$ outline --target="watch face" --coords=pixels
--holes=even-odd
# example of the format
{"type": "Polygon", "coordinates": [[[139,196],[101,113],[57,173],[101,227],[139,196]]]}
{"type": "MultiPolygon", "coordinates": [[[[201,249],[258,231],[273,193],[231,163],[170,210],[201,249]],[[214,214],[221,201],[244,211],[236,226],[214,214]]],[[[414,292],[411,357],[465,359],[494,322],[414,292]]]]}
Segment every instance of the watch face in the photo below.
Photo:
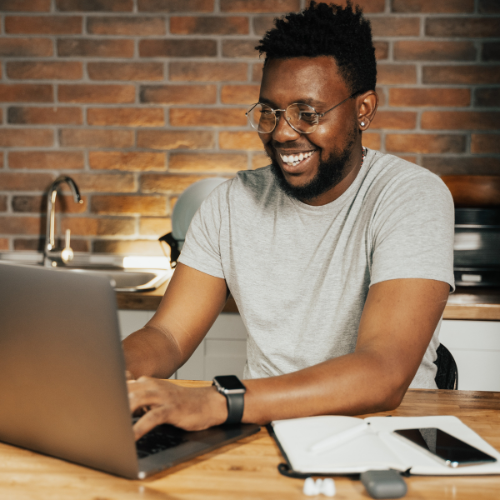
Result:
{"type": "Polygon", "coordinates": [[[232,375],[228,375],[224,376],[218,376],[214,378],[218,383],[221,387],[229,391],[236,390],[245,390],[245,387],[240,380],[236,376],[232,375]]]}

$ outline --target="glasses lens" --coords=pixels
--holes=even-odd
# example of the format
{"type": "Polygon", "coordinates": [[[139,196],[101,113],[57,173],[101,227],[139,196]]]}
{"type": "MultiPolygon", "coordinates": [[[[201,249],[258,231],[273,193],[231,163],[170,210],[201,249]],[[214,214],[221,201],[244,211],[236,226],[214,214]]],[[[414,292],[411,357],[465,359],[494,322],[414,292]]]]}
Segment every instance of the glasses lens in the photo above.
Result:
{"type": "Polygon", "coordinates": [[[297,131],[305,133],[311,133],[316,129],[318,122],[318,116],[314,109],[310,106],[305,104],[292,104],[287,108],[286,113],[287,120],[297,131]]]}
{"type": "Polygon", "coordinates": [[[274,111],[269,107],[261,104],[257,104],[248,114],[250,125],[259,132],[264,133],[270,133],[274,129],[276,121],[274,111]]]}

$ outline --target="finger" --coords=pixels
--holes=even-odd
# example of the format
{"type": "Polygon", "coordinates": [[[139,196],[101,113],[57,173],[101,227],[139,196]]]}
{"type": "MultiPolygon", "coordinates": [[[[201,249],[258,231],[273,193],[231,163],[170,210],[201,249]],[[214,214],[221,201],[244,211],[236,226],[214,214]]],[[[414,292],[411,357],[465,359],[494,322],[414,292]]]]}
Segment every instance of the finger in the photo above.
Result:
{"type": "Polygon", "coordinates": [[[166,412],[164,408],[155,408],[148,412],[135,423],[133,427],[135,441],[143,436],[157,426],[164,423],[169,423],[165,421],[166,412]]]}
{"type": "Polygon", "coordinates": [[[161,381],[155,379],[145,378],[141,377],[138,381],[128,381],[129,401],[129,406],[132,413],[143,407],[157,406],[164,401],[169,399],[169,393],[168,388],[162,386],[161,381]]]}

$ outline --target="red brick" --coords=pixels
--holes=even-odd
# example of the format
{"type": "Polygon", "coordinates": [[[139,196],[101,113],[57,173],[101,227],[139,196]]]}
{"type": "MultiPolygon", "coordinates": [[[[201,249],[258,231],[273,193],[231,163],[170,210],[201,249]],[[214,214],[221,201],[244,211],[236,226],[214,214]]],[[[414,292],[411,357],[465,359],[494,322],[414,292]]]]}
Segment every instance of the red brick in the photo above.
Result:
{"type": "Polygon", "coordinates": [[[481,59],[484,61],[500,61],[500,42],[494,42],[490,43],[482,43],[481,59]]]}
{"type": "Polygon", "coordinates": [[[93,195],[91,203],[91,212],[99,214],[128,214],[151,215],[161,216],[166,214],[167,206],[165,196],[130,196],[116,195],[112,196],[108,195],[93,195]]]}
{"type": "Polygon", "coordinates": [[[53,62],[49,61],[39,62],[26,61],[26,62],[13,61],[6,64],[6,71],[9,78],[16,79],[46,79],[51,80],[55,79],[70,80],[74,80],[81,79],[83,75],[82,62],[53,62]]]}
{"type": "Polygon", "coordinates": [[[500,88],[482,88],[476,89],[475,94],[475,105],[480,106],[485,106],[489,107],[493,106],[500,107],[500,88]]]}
{"type": "Polygon", "coordinates": [[[477,158],[472,157],[468,158],[461,155],[460,156],[444,157],[445,156],[431,157],[423,157],[421,165],[439,175],[500,175],[500,160],[494,157],[492,158],[485,157],[477,158]]]}
{"type": "Polygon", "coordinates": [[[394,59],[405,61],[417,61],[421,60],[426,61],[455,61],[475,60],[476,56],[476,49],[472,42],[455,42],[441,41],[437,42],[431,41],[400,41],[394,43],[394,59]]]}
{"type": "Polygon", "coordinates": [[[139,224],[139,233],[142,235],[154,236],[159,237],[167,233],[172,231],[172,223],[170,218],[166,217],[141,217],[139,224]]]}
{"type": "Polygon", "coordinates": [[[195,16],[177,17],[174,16],[170,18],[170,33],[186,35],[192,34],[205,35],[244,35],[249,33],[249,23],[247,17],[233,17],[211,16],[193,17],[195,16]]]}
{"type": "Polygon", "coordinates": [[[0,172],[0,185],[4,191],[46,191],[53,181],[55,177],[51,174],[41,173],[22,173],[0,172]]]}
{"type": "Polygon", "coordinates": [[[470,105],[471,97],[470,89],[458,88],[395,88],[389,90],[390,100],[389,102],[391,106],[438,106],[461,107],[470,105]]]}
{"type": "Polygon", "coordinates": [[[89,11],[96,12],[131,12],[133,9],[133,0],[56,0],[56,9],[60,11],[80,11],[85,12],[89,11]]]}
{"type": "Polygon", "coordinates": [[[245,104],[249,105],[258,102],[259,98],[260,85],[224,85],[221,91],[221,102],[225,104],[245,104]]]}
{"type": "Polygon", "coordinates": [[[220,0],[220,8],[222,12],[240,12],[247,13],[274,12],[279,13],[297,11],[300,9],[300,0],[220,0]]]}
{"type": "Polygon", "coordinates": [[[53,89],[52,85],[40,84],[21,84],[18,83],[14,84],[0,84],[0,102],[53,102],[53,89]]]}
{"type": "Polygon", "coordinates": [[[58,102],[81,103],[133,103],[135,100],[135,87],[132,85],[98,85],[76,84],[70,85],[59,85],[58,92],[58,102]]]}
{"type": "Polygon", "coordinates": [[[215,57],[217,54],[217,41],[208,39],[187,39],[179,40],[168,39],[164,40],[141,40],[139,43],[139,55],[142,57],[180,57],[184,58],[191,57],[215,57]]]}
{"type": "Polygon", "coordinates": [[[61,222],[61,232],[65,232],[67,229],[71,230],[71,235],[90,236],[104,236],[127,235],[132,235],[135,231],[135,222],[133,218],[101,218],[79,217],[64,217],[61,222]]]}
{"type": "Polygon", "coordinates": [[[51,0],[0,0],[0,12],[49,12],[51,9],[51,0]]]}
{"type": "Polygon", "coordinates": [[[0,151],[0,168],[3,168],[4,166],[4,156],[3,151],[0,151]]]}
{"type": "Polygon", "coordinates": [[[247,119],[245,115],[245,109],[210,108],[206,109],[182,108],[170,109],[170,124],[174,126],[212,126],[216,127],[243,126],[247,125],[247,119]]]}
{"type": "Polygon", "coordinates": [[[54,140],[53,131],[51,130],[38,129],[34,128],[16,128],[10,129],[4,128],[0,130],[0,147],[48,147],[53,145],[54,140]]]}
{"type": "Polygon", "coordinates": [[[180,104],[211,104],[216,102],[216,85],[160,85],[152,86],[142,85],[140,91],[140,102],[145,103],[180,104]]]}
{"type": "Polygon", "coordinates": [[[53,55],[53,41],[47,38],[22,38],[18,37],[12,38],[4,38],[0,40],[0,57],[31,57],[36,56],[47,57],[53,55]]]}
{"type": "Polygon", "coordinates": [[[380,134],[376,133],[368,133],[364,132],[362,136],[362,145],[365,147],[376,150],[380,150],[381,148],[381,138],[380,134]]]}
{"type": "Polygon", "coordinates": [[[263,63],[257,63],[252,65],[252,81],[261,83],[263,68],[263,63]]]}
{"type": "Polygon", "coordinates": [[[141,192],[162,193],[180,193],[195,182],[209,177],[211,176],[172,174],[142,174],[140,185],[141,192]]]}
{"type": "MultiPolygon", "coordinates": [[[[39,237],[37,238],[18,238],[14,239],[14,250],[17,251],[37,251],[39,252],[43,250],[44,242],[44,237],[39,237]]],[[[84,252],[88,253],[90,250],[90,242],[83,240],[75,239],[71,239],[71,246],[75,252],[84,252]]]]}
{"type": "Polygon", "coordinates": [[[500,134],[471,134],[471,152],[480,154],[487,153],[500,154],[500,134]]]}
{"type": "MultiPolygon", "coordinates": [[[[47,194],[42,195],[23,195],[13,196],[12,201],[12,208],[14,212],[23,213],[41,213],[45,212],[47,204],[47,194]]],[[[75,203],[73,196],[69,194],[65,195],[59,194],[56,199],[56,213],[82,213],[87,211],[87,197],[83,196],[82,197],[83,204],[75,203]]]]}
{"type": "Polygon", "coordinates": [[[10,107],[8,110],[8,122],[14,124],[68,124],[79,125],[83,123],[82,111],[80,108],[70,107],[10,107]]]}
{"type": "Polygon", "coordinates": [[[6,16],[5,21],[5,32],[11,34],[82,34],[82,17],[78,16],[6,16]]]}
{"type": "Polygon", "coordinates": [[[0,216],[0,233],[5,234],[21,235],[38,234],[40,231],[40,217],[10,216],[0,216]]]}
{"type": "Polygon", "coordinates": [[[195,62],[171,62],[169,65],[169,77],[171,81],[247,81],[248,65],[245,63],[236,63],[202,62],[195,62]]]}
{"type": "Polygon", "coordinates": [[[440,17],[438,18],[428,18],[426,21],[425,30],[426,36],[449,37],[498,37],[500,33],[500,17],[470,17],[444,18],[440,17]]]}
{"type": "Polygon", "coordinates": [[[214,0],[138,0],[138,10],[145,12],[166,12],[170,13],[179,12],[213,12],[214,8],[214,0]]]}
{"type": "MultiPolygon", "coordinates": [[[[373,13],[377,13],[384,12],[385,8],[385,0],[360,0],[352,3],[357,4],[363,9],[364,14],[373,13]]],[[[333,3],[339,4],[345,6],[347,1],[343,0],[339,0],[333,3]]],[[[309,5],[309,0],[306,0],[306,4],[309,5]]]]}
{"type": "Polygon", "coordinates": [[[72,173],[71,176],[75,181],[79,187],[81,192],[118,193],[132,193],[136,191],[136,184],[134,174],[122,173],[94,173],[86,174],[72,173]]]}
{"type": "Polygon", "coordinates": [[[373,43],[375,50],[375,56],[377,60],[377,61],[386,59],[388,58],[389,44],[386,42],[374,41],[373,43]]]}
{"type": "Polygon", "coordinates": [[[169,171],[176,172],[227,172],[235,172],[247,169],[247,154],[211,154],[171,153],[169,161],[169,171]]]}
{"type": "Polygon", "coordinates": [[[386,150],[392,152],[415,153],[459,153],[465,151],[465,136],[461,135],[441,134],[388,134],[386,137],[386,150]]]}
{"type": "Polygon", "coordinates": [[[373,36],[378,37],[407,36],[418,36],[420,33],[420,19],[416,17],[385,16],[383,17],[371,17],[370,20],[373,36]]]}
{"type": "Polygon", "coordinates": [[[0,212],[5,212],[7,209],[7,196],[3,195],[0,195],[0,212]]]}
{"type": "Polygon", "coordinates": [[[416,125],[416,113],[412,112],[384,111],[379,110],[376,114],[375,117],[370,126],[371,129],[414,129],[416,125]]]}
{"type": "Polygon", "coordinates": [[[0,250],[9,250],[9,240],[6,238],[0,238],[0,250]]]}
{"type": "Polygon", "coordinates": [[[259,151],[263,150],[263,146],[258,134],[255,132],[233,132],[225,131],[219,133],[219,145],[221,149],[240,150],[255,151],[259,151]]]}
{"type": "Polygon", "coordinates": [[[254,48],[259,44],[257,39],[248,40],[236,39],[231,40],[222,40],[222,54],[224,57],[245,58],[257,58],[259,55],[258,51],[254,48]]]}
{"type": "Polygon", "coordinates": [[[252,169],[255,169],[267,166],[270,164],[270,160],[268,156],[265,154],[254,153],[252,156],[252,160],[251,161],[252,165],[252,169]]]}
{"type": "Polygon", "coordinates": [[[87,32],[91,34],[104,35],[146,36],[165,35],[165,22],[163,18],[158,17],[120,16],[122,17],[100,16],[98,17],[91,17],[87,19],[87,32]]]}
{"type": "Polygon", "coordinates": [[[91,169],[106,170],[139,171],[160,171],[165,170],[165,153],[143,152],[111,152],[91,151],[89,154],[89,164],[91,169]]]}
{"type": "Polygon", "coordinates": [[[213,148],[214,144],[213,132],[207,131],[176,131],[154,130],[137,130],[137,147],[163,150],[182,149],[206,149],[213,148]]]}
{"type": "Polygon", "coordinates": [[[134,54],[134,41],[129,39],[91,39],[69,38],[57,39],[57,51],[59,56],[64,57],[82,57],[119,58],[131,58],[134,54]]]}
{"type": "Polygon", "coordinates": [[[145,126],[147,127],[164,125],[164,112],[162,108],[89,108],[87,112],[87,121],[89,125],[108,126],[134,126],[138,127],[145,126]]]}
{"type": "Polygon", "coordinates": [[[500,80],[500,65],[476,65],[446,66],[423,66],[423,83],[428,84],[497,84],[500,80]]]}
{"type": "Polygon", "coordinates": [[[474,0],[442,0],[438,1],[434,0],[392,0],[391,10],[394,12],[403,13],[470,13],[474,12],[474,0]]]}
{"type": "Polygon", "coordinates": [[[262,36],[269,30],[274,27],[274,20],[277,16],[254,16],[253,21],[253,30],[256,35],[262,36]]]}
{"type": "Polygon", "coordinates": [[[416,65],[392,64],[379,64],[377,67],[377,83],[381,85],[400,84],[412,84],[417,82],[416,69],[416,65]]]}
{"type": "Polygon", "coordinates": [[[452,130],[497,130],[500,117],[500,112],[482,112],[460,111],[427,111],[422,114],[421,121],[421,127],[424,129],[441,130],[445,129],[452,130]]]}
{"type": "Polygon", "coordinates": [[[479,0],[478,11],[480,13],[500,13],[500,5],[497,0],[479,0]]]}
{"type": "Polygon", "coordinates": [[[123,130],[84,129],[64,129],[60,131],[60,143],[62,146],[73,147],[106,148],[127,148],[134,146],[134,136],[133,131],[123,130]]]}
{"type": "Polygon", "coordinates": [[[112,240],[97,240],[93,242],[92,249],[92,253],[98,254],[103,253],[107,254],[111,253],[123,255],[140,255],[144,256],[148,255],[155,256],[164,256],[163,252],[159,243],[157,240],[152,241],[150,240],[118,240],[114,239],[112,240]]]}
{"type": "Polygon", "coordinates": [[[163,63],[157,62],[132,63],[110,62],[88,62],[87,69],[89,78],[93,80],[111,80],[134,81],[152,81],[163,80],[163,74],[164,70],[163,63]]]}
{"type": "Polygon", "coordinates": [[[33,169],[40,170],[44,169],[51,170],[78,170],[84,168],[84,157],[83,152],[57,151],[31,151],[27,152],[23,151],[13,151],[9,153],[9,169],[33,169]]]}

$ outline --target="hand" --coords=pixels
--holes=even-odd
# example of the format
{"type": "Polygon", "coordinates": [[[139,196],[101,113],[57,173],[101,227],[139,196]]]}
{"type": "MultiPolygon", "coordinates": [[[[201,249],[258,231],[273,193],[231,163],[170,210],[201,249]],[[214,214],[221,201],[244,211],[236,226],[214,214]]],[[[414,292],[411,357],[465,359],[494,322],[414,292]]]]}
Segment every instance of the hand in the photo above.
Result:
{"type": "Polygon", "coordinates": [[[212,426],[222,424],[227,418],[227,407],[225,397],[217,392],[216,387],[189,388],[178,386],[166,380],[142,376],[136,380],[128,380],[128,385],[130,409],[132,413],[142,409],[148,410],[137,422],[133,428],[136,441],[159,424],[167,423],[186,430],[202,430],[212,426]]]}

